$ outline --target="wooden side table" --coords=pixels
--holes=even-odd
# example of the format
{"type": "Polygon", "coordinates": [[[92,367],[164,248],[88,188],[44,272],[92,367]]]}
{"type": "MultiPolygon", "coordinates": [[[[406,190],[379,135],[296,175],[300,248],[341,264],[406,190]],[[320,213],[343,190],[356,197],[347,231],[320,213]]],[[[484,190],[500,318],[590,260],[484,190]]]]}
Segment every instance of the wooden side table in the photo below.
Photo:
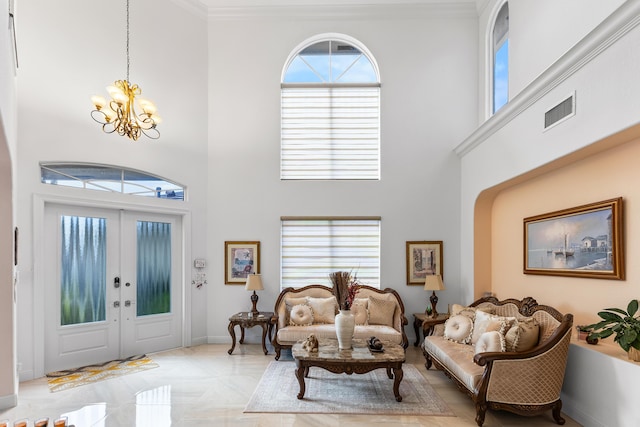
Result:
{"type": "Polygon", "coordinates": [[[243,345],[244,341],[245,328],[250,328],[256,326],[261,326],[263,330],[262,337],[262,345],[265,356],[268,352],[265,342],[266,335],[269,334],[269,340],[271,340],[272,330],[273,325],[271,319],[275,313],[271,312],[260,312],[256,315],[251,316],[251,312],[240,312],[230,316],[229,321],[228,330],[232,339],[232,345],[227,354],[232,354],[236,344],[235,326],[239,324],[241,332],[239,343],[243,345]]]}
{"type": "Polygon", "coordinates": [[[421,328],[423,334],[423,338],[428,336],[432,334],[434,329],[435,325],[444,323],[449,317],[449,314],[439,314],[434,318],[427,314],[423,313],[414,313],[414,328],[416,336],[416,340],[413,346],[418,346],[420,342],[420,337],[419,332],[421,328]]]}

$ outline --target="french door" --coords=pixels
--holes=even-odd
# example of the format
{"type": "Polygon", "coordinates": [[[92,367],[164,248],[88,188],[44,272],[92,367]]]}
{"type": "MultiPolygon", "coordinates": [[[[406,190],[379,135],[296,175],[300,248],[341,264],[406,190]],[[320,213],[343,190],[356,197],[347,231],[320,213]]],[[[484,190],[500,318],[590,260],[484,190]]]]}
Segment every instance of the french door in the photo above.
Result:
{"type": "Polygon", "coordinates": [[[47,255],[45,271],[45,372],[71,368],[182,346],[182,269],[181,218],[169,215],[47,204],[45,208],[45,248],[47,255]]]}

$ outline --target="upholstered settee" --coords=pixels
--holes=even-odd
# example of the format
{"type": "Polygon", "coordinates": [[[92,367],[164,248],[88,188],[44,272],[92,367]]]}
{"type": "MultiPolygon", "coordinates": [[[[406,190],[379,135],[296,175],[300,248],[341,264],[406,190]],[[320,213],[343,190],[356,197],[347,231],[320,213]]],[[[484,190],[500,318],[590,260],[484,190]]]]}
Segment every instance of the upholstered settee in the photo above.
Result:
{"type": "MultiPolygon", "coordinates": [[[[276,355],[274,359],[279,360],[282,348],[290,348],[297,342],[305,339],[312,333],[319,339],[326,338],[336,338],[334,318],[339,311],[339,307],[330,287],[319,285],[310,285],[302,288],[287,288],[282,291],[276,301],[272,320],[275,330],[272,340],[276,355]]],[[[372,336],[399,344],[406,348],[409,342],[403,328],[408,322],[405,316],[403,303],[398,293],[394,290],[389,288],[382,290],[367,286],[360,286],[351,309],[356,321],[354,338],[367,339],[372,336]]]]}
{"type": "Polygon", "coordinates": [[[529,417],[551,409],[554,420],[561,425],[565,422],[561,415],[562,403],[560,397],[567,359],[573,320],[572,314],[562,314],[552,307],[538,304],[535,299],[528,297],[522,300],[510,299],[499,301],[493,297],[478,299],[468,307],[452,305],[451,315],[447,322],[432,335],[425,338],[423,348],[427,369],[434,365],[457,383],[459,389],[469,395],[475,403],[477,424],[482,427],[487,409],[504,410],[529,417]]]}

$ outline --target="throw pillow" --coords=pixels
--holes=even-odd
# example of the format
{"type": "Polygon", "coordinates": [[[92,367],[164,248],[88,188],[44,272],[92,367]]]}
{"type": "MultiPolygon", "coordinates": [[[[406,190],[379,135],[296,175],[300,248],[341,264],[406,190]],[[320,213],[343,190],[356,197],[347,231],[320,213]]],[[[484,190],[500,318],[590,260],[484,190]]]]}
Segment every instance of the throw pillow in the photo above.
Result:
{"type": "Polygon", "coordinates": [[[369,298],[355,298],[351,307],[351,310],[354,316],[356,325],[364,325],[368,324],[368,306],[369,298]]]}
{"type": "Polygon", "coordinates": [[[307,297],[308,303],[313,312],[313,320],[314,324],[333,324],[337,308],[337,303],[336,299],[334,296],[326,298],[307,297]]]}
{"type": "Polygon", "coordinates": [[[307,304],[307,298],[306,296],[304,297],[294,297],[286,298],[285,301],[285,325],[289,325],[290,323],[290,315],[291,311],[294,306],[303,304],[307,304]]]}
{"type": "Polygon", "coordinates": [[[529,317],[529,318],[520,319],[509,329],[505,335],[507,351],[514,352],[520,352],[529,350],[537,345],[539,337],[539,326],[537,322],[534,318],[529,317]]]}
{"type": "Polygon", "coordinates": [[[475,316],[473,332],[471,340],[471,344],[476,344],[482,334],[488,331],[497,331],[504,335],[509,330],[516,318],[510,318],[493,315],[477,309],[475,316]]]}
{"type": "Polygon", "coordinates": [[[475,354],[486,352],[502,352],[506,351],[505,340],[505,336],[498,331],[490,331],[482,334],[479,338],[475,345],[475,354]]]}
{"type": "Polygon", "coordinates": [[[397,304],[395,300],[381,299],[369,296],[369,325],[384,325],[392,327],[394,326],[394,316],[397,304]]]}
{"type": "Polygon", "coordinates": [[[470,342],[473,328],[473,321],[466,315],[459,314],[449,318],[445,323],[444,332],[444,338],[462,344],[467,344],[470,342]]]}
{"type": "Polygon", "coordinates": [[[290,318],[290,325],[295,326],[307,326],[312,324],[314,317],[312,312],[311,307],[305,304],[299,304],[291,307],[290,318]]]}

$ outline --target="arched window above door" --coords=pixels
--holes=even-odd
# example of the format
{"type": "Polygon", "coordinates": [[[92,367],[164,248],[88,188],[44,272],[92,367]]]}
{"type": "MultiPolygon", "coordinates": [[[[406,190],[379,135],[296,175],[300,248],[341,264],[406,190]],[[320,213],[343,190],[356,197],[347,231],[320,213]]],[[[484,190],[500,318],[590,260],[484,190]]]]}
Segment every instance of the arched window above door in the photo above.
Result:
{"type": "Polygon", "coordinates": [[[48,163],[44,162],[40,164],[41,170],[41,183],[48,184],[88,189],[141,196],[184,201],[185,193],[185,187],[179,184],[161,177],[141,171],[116,166],[87,163],[70,163],[64,162],[48,163]]]}

